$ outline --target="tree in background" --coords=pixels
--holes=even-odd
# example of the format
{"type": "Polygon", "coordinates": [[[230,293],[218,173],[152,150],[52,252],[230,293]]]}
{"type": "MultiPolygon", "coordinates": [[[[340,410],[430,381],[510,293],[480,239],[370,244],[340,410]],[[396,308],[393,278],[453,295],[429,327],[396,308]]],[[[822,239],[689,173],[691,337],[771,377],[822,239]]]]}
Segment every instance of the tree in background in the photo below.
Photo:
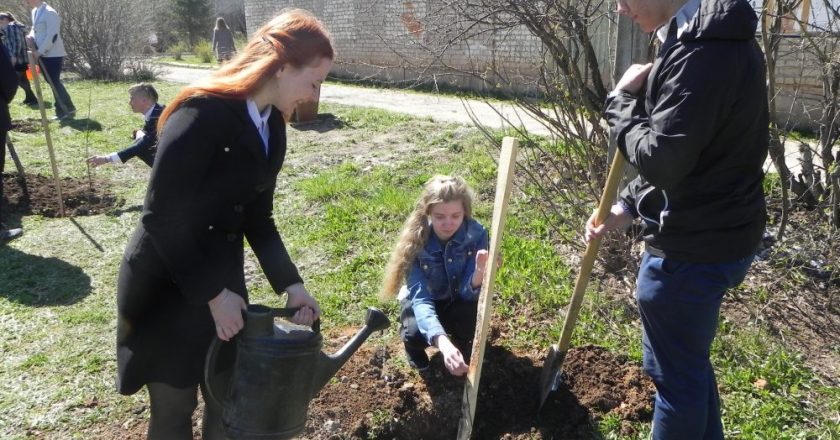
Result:
{"type": "MultiPolygon", "coordinates": [[[[555,240],[562,246],[582,250],[581,229],[601,194],[608,166],[609,133],[600,117],[609,87],[609,60],[600,55],[597,46],[613,30],[608,13],[613,4],[604,0],[557,0],[534,2],[515,0],[479,0],[468,2],[457,0],[440,0],[427,3],[427,9],[418,13],[410,8],[400,17],[408,32],[396,37],[385,35],[380,36],[402,60],[402,66],[422,81],[436,80],[444,76],[439,73],[442,69],[455,75],[472,77],[472,82],[484,85],[486,90],[513,100],[518,108],[540,122],[549,132],[549,136],[537,136],[521,127],[520,120],[507,120],[507,131],[521,140],[522,147],[517,165],[519,187],[545,215],[555,240]],[[539,49],[524,50],[522,39],[525,33],[538,38],[539,49]],[[528,60],[527,75],[518,67],[506,67],[511,56],[528,60]],[[491,61],[481,56],[491,52],[491,61]],[[449,54],[458,48],[456,57],[449,54]],[[471,53],[480,53],[472,60],[471,53]],[[464,62],[463,53],[470,59],[464,62]]],[[[599,255],[612,268],[626,267],[633,257],[626,241],[612,235],[601,243],[608,250],[599,255]]],[[[500,147],[501,139],[491,128],[474,119],[473,121],[496,147],[500,147]]],[[[497,102],[487,101],[489,105],[504,118],[497,102]]]]}
{"type": "Polygon", "coordinates": [[[187,42],[192,47],[200,41],[209,39],[212,34],[213,24],[213,19],[211,15],[211,7],[208,0],[172,0],[171,6],[176,27],[181,33],[182,40],[187,42]]]}
{"type": "MultiPolygon", "coordinates": [[[[65,66],[85,78],[112,80],[124,79],[127,65],[135,55],[139,53],[148,40],[151,18],[147,3],[133,0],[54,0],[49,3],[56,8],[62,19],[61,31],[68,55],[65,59],[65,66]]],[[[23,20],[27,25],[31,25],[30,14],[25,14],[23,20]]]]}

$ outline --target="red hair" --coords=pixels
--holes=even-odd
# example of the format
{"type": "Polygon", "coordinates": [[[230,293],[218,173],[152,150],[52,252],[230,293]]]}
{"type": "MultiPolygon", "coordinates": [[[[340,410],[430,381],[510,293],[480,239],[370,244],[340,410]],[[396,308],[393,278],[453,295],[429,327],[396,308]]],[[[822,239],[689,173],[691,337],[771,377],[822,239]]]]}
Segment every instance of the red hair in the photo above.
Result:
{"type": "Polygon", "coordinates": [[[305,66],[320,58],[335,59],[335,52],[330,34],[321,21],[304,9],[291,9],[284,11],[257,30],[241,52],[206,79],[197,82],[182,89],[164,110],[158,124],[158,132],[162,132],[168,117],[190,98],[201,96],[213,96],[245,100],[256,93],[277,70],[288,65],[297,68],[305,66]]]}

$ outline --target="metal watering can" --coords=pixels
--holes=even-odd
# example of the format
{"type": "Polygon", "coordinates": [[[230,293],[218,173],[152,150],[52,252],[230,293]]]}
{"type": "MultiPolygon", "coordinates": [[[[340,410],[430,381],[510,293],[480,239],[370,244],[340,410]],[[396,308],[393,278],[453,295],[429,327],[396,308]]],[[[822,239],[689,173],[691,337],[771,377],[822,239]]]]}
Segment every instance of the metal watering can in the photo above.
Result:
{"type": "Polygon", "coordinates": [[[378,309],[368,308],[365,326],[333,356],[321,352],[323,340],[320,331],[320,322],[316,321],[311,328],[295,325],[275,325],[274,317],[292,317],[298,308],[281,309],[252,304],[244,311],[245,323],[243,330],[227,344],[215,337],[208,351],[205,366],[205,380],[210,397],[223,408],[223,424],[227,437],[234,439],[247,439],[276,440],[292,438],[304,429],[310,400],[335,374],[348,359],[373,332],[386,329],[391,324],[386,315],[378,309]]]}

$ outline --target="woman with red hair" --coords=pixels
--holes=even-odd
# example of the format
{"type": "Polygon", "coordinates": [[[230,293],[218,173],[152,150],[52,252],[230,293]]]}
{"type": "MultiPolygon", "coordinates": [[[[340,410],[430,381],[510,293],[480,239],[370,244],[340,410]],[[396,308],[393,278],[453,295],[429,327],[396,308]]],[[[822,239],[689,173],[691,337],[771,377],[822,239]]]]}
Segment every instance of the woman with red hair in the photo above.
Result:
{"type": "Polygon", "coordinates": [[[128,396],[147,386],[150,398],[149,439],[192,439],[191,418],[197,404],[197,388],[205,397],[203,439],[223,439],[220,409],[207,397],[202,378],[205,355],[213,336],[227,341],[243,328],[242,312],[248,301],[244,272],[244,238],[248,241],[274,291],[287,293],[286,307],[301,307],[292,321],[309,326],[321,314],[316,300],[309,294],[280,237],[272,217],[274,186],[286,152],[285,124],[298,104],[313,100],[332,65],[335,55],[331,38],[322,23],[306,11],[292,9],[277,16],[255,33],[243,51],[209,78],[184,88],[160,116],[159,142],[140,221],[123,257],[118,280],[117,389],[128,396]]]}

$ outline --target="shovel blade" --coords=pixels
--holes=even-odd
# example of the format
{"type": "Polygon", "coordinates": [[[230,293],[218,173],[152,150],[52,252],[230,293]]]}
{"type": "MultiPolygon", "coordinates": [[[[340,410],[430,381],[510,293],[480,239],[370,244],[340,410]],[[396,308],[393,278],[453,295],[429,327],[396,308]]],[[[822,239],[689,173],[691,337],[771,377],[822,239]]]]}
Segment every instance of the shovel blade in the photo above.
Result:
{"type": "Polygon", "coordinates": [[[558,345],[555,344],[550,347],[543,366],[541,374],[539,411],[541,411],[547,401],[550,397],[558,388],[562,381],[561,367],[566,353],[560,351],[558,345]]]}

